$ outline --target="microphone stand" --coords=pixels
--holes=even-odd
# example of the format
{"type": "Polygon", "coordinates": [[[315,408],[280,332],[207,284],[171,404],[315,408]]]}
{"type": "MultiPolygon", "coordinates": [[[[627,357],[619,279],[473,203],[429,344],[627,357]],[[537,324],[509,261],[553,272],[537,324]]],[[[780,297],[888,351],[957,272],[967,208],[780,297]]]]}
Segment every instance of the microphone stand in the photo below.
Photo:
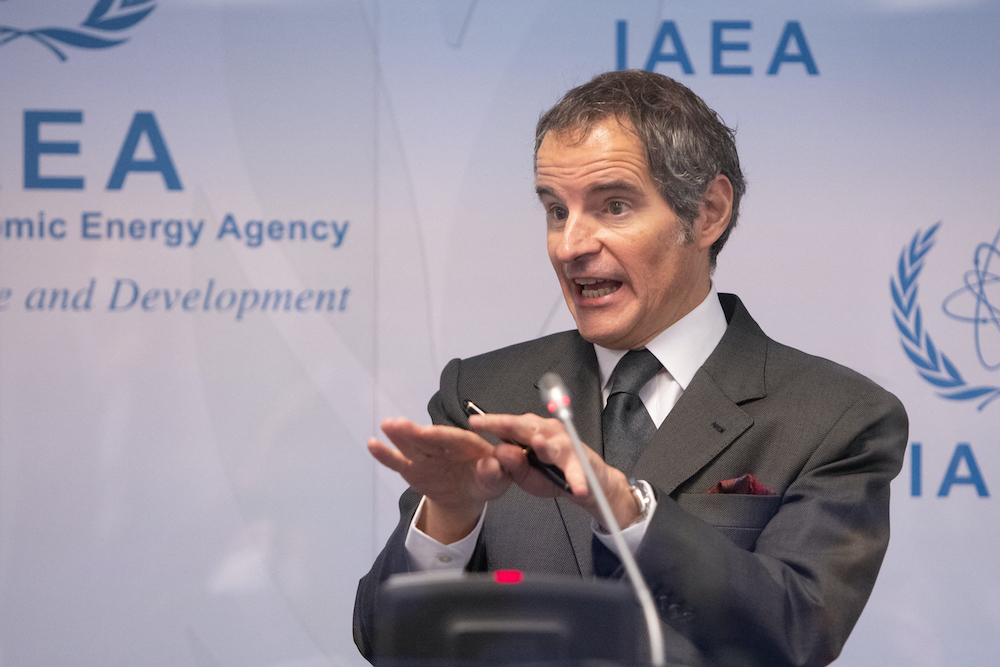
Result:
{"type": "Polygon", "coordinates": [[[633,556],[628,548],[602,488],[584,451],[585,446],[580,439],[573,423],[570,408],[570,398],[561,377],[553,373],[546,373],[539,382],[540,393],[548,408],[563,424],[570,438],[584,471],[590,490],[594,495],[605,524],[609,529],[643,612],[650,642],[651,662],[654,667],[663,667],[665,663],[662,629],[652,596],[633,556]]]}

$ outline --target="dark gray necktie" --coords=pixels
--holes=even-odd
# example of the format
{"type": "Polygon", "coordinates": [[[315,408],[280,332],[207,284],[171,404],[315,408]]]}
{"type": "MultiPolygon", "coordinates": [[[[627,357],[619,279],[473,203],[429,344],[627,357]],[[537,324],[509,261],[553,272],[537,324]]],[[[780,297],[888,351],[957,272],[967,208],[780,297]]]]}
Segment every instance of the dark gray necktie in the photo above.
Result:
{"type": "Polygon", "coordinates": [[[656,428],[648,412],[638,394],[642,387],[652,379],[662,367],[660,363],[649,350],[630,350],[620,361],[613,372],[610,393],[602,415],[602,425],[605,459],[609,464],[628,474],[638,459],[647,442],[655,432],[656,428]]]}

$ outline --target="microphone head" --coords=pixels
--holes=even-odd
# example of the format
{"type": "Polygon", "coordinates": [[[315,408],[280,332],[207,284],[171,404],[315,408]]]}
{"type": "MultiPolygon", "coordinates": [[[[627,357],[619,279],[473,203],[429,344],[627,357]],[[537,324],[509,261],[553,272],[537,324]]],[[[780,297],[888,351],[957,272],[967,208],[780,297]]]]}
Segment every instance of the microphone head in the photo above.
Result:
{"type": "Polygon", "coordinates": [[[560,376],[549,371],[540,378],[538,385],[541,397],[546,404],[549,412],[554,415],[562,417],[564,416],[556,414],[561,410],[565,410],[565,414],[568,416],[570,401],[570,397],[563,381],[560,376]]]}
{"type": "Polygon", "coordinates": [[[558,374],[551,372],[546,372],[540,379],[538,383],[538,387],[542,395],[543,399],[547,399],[552,391],[559,391],[566,394],[564,382],[558,374]]]}

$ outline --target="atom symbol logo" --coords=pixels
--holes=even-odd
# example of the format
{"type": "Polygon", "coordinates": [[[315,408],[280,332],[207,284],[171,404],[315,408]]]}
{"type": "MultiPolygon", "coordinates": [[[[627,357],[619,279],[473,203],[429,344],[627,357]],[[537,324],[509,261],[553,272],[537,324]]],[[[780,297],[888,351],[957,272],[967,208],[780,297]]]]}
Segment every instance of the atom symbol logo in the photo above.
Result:
{"type": "Polygon", "coordinates": [[[1000,230],[992,243],[982,243],[977,246],[973,259],[973,269],[966,271],[963,277],[964,286],[946,297],[942,305],[943,312],[953,319],[972,325],[975,347],[980,362],[984,368],[991,371],[1000,369],[1000,304],[1000,290],[1000,276],[990,270],[991,261],[995,259],[1000,260],[1000,230]]]}
{"type": "MultiPolygon", "coordinates": [[[[974,385],[968,383],[950,357],[939,349],[925,327],[921,308],[918,302],[918,281],[928,255],[935,243],[935,236],[941,225],[939,221],[926,231],[918,231],[901,252],[896,272],[890,280],[890,289],[893,301],[893,314],[903,351],[913,364],[919,376],[935,388],[940,397],[954,401],[979,401],[978,410],[982,411],[988,404],[1000,397],[1000,386],[974,385]]],[[[1000,237],[999,233],[992,246],[982,243],[974,256],[974,270],[965,275],[966,288],[958,290],[946,299],[944,306],[946,312],[951,301],[974,296],[975,300],[970,309],[974,315],[959,314],[959,317],[974,324],[977,349],[984,364],[983,347],[984,333],[989,333],[988,324],[997,324],[998,310],[992,306],[987,294],[987,287],[995,284],[999,278],[989,272],[989,264],[995,254],[1000,237]]]]}

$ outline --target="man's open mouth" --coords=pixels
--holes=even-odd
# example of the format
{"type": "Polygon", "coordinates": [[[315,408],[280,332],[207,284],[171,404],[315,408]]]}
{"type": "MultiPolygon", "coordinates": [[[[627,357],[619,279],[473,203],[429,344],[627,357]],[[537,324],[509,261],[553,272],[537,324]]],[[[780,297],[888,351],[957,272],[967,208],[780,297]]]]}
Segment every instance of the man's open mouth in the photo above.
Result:
{"type": "Polygon", "coordinates": [[[605,296],[614,292],[620,288],[622,283],[619,281],[607,280],[595,278],[578,278],[573,281],[579,286],[580,294],[585,298],[597,298],[605,296]]]}

